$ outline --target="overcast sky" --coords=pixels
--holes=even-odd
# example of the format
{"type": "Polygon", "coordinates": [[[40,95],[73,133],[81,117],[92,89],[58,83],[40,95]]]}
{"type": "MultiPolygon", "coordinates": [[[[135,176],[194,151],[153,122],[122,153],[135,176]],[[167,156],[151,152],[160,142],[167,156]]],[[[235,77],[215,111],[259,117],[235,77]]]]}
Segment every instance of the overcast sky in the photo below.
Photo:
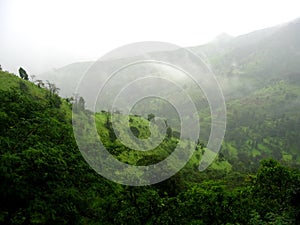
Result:
{"type": "Polygon", "coordinates": [[[211,40],[220,33],[225,32],[235,36],[263,28],[283,23],[300,17],[300,4],[298,0],[270,1],[255,0],[247,1],[235,0],[218,1],[214,0],[200,1],[153,0],[149,1],[137,0],[128,0],[124,1],[108,0],[104,1],[96,0],[0,0],[0,63],[3,69],[16,73],[18,68],[22,66],[31,74],[36,74],[79,61],[95,60],[114,48],[134,42],[145,41],[159,41],[168,42],[182,46],[191,46],[203,44],[211,40]]]}

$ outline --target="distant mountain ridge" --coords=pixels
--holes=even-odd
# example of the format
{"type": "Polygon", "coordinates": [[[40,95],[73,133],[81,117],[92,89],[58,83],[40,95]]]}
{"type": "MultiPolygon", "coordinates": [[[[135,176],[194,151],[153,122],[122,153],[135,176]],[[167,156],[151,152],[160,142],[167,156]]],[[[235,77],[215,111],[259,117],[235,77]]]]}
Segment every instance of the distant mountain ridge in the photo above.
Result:
{"type": "MultiPolygon", "coordinates": [[[[296,74],[300,69],[300,20],[299,18],[288,23],[256,31],[236,37],[231,37],[227,34],[223,34],[214,41],[204,45],[192,47],[188,48],[202,57],[205,56],[204,60],[210,65],[213,71],[217,76],[225,94],[228,97],[240,95],[241,91],[247,93],[254,91],[268,84],[274,79],[282,79],[290,74],[296,74]],[[235,85],[229,85],[230,83],[235,85]]],[[[40,79],[53,81],[61,89],[60,94],[65,97],[73,95],[80,79],[93,62],[78,62],[38,76],[40,79]]]]}
{"type": "MultiPolygon", "coordinates": [[[[256,31],[236,37],[232,37],[223,34],[215,40],[205,45],[188,48],[203,58],[215,74],[222,88],[226,100],[227,112],[227,127],[225,139],[221,151],[232,165],[239,165],[235,170],[256,168],[259,160],[268,157],[272,157],[284,161],[291,161],[299,165],[300,161],[299,152],[299,143],[300,137],[299,128],[300,120],[299,116],[300,106],[300,18],[290,22],[277,26],[256,31]]],[[[63,84],[60,80],[55,81],[60,88],[62,94],[68,96],[72,95],[71,87],[75,87],[78,80],[92,62],[71,65],[61,69],[56,73],[56,77],[61,79],[66,71],[67,75],[63,84]]],[[[205,123],[201,125],[204,140],[210,129],[205,123]]],[[[200,112],[202,118],[206,119],[208,114],[200,112]]]]}

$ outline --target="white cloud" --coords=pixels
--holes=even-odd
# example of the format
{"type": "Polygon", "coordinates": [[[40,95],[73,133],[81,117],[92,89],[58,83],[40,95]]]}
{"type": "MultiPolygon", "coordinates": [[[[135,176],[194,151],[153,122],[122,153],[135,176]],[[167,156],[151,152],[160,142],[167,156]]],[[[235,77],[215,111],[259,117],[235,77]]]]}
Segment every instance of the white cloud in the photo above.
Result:
{"type": "Polygon", "coordinates": [[[97,59],[107,52],[119,46],[138,41],[164,41],[183,46],[190,46],[205,43],[221,32],[226,32],[233,35],[237,35],[249,32],[253,30],[275,25],[300,16],[299,9],[297,1],[236,1],[232,0],[224,1],[211,0],[203,1],[160,1],[156,0],[148,1],[133,0],[123,1],[112,0],[108,1],[88,0],[73,1],[67,0],[1,0],[0,5],[1,34],[0,53],[0,63],[5,68],[14,71],[20,66],[24,66],[36,73],[77,61],[97,59]]]}

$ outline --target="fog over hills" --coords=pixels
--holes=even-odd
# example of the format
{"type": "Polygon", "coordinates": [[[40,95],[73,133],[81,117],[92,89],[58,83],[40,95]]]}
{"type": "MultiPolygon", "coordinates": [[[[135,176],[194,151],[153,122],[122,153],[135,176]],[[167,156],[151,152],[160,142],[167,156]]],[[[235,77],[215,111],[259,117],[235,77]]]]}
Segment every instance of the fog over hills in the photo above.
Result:
{"type": "MultiPolygon", "coordinates": [[[[265,29],[252,32],[248,34],[235,37],[231,37],[230,35],[222,34],[213,41],[205,45],[200,46],[190,47],[189,49],[200,56],[209,64],[221,85],[227,98],[238,96],[242,93],[246,94],[258,89],[268,84],[274,79],[283,79],[290,74],[297,73],[300,69],[300,44],[299,40],[300,32],[300,19],[296,19],[288,23],[265,29]]],[[[65,97],[73,95],[76,91],[76,87],[81,78],[94,62],[78,62],[37,76],[39,79],[48,80],[55,83],[60,89],[60,94],[65,97]]],[[[110,63],[114,63],[112,59],[110,63]]],[[[168,57],[166,52],[165,57],[168,57]]]]}
{"type": "MultiPolygon", "coordinates": [[[[17,75],[4,70],[8,69],[4,62],[0,71],[0,224],[174,224],[250,224],[300,224],[300,18],[287,23],[235,37],[223,33],[207,44],[183,48],[160,42],[135,43],[112,51],[97,61],[77,62],[36,76],[23,64],[19,64],[18,57],[11,63],[24,66],[17,75]]],[[[254,20],[261,21],[255,10],[255,16],[249,6],[261,8],[263,1],[255,6],[252,1],[248,4],[241,3],[254,20]]],[[[104,9],[112,18],[123,19],[121,12],[104,9]]],[[[79,29],[74,21],[79,38],[90,33],[86,30],[79,29]]],[[[174,16],[167,18],[176,26],[175,17],[181,19],[183,15],[175,12],[174,16]]],[[[156,9],[152,11],[146,5],[146,9],[151,15],[151,20],[157,17],[156,9]]],[[[228,5],[238,13],[245,13],[237,7],[232,7],[227,1],[223,3],[228,5]]],[[[55,54],[56,60],[59,61],[68,54],[55,54]]],[[[2,47],[2,54],[9,60],[10,56],[2,47]]],[[[195,30],[194,22],[200,20],[193,20],[188,25],[195,30]]],[[[189,38],[186,32],[178,29],[180,34],[189,38]]],[[[141,23],[144,30],[150,30],[147,24],[141,23]]],[[[103,39],[96,37],[104,45],[109,44],[103,39]]],[[[143,32],[139,29],[136,33],[125,30],[132,35],[143,32]]],[[[52,61],[40,56],[48,65],[52,61]]],[[[219,9],[232,16],[223,6],[219,9]]],[[[149,5],[161,9],[160,5],[151,3],[149,5]]],[[[114,35],[126,42],[125,36],[114,35]]],[[[85,14],[75,16],[81,21],[85,14]]],[[[78,45],[75,50],[85,54],[78,45]]],[[[117,9],[131,13],[118,5],[117,9]]],[[[139,21],[141,17],[133,16],[134,21],[139,21]]],[[[61,23],[60,17],[55,13],[56,20],[61,23]]],[[[248,25],[241,21],[233,20],[239,24],[248,25]]],[[[112,23],[108,23],[108,28],[115,28],[112,23]]],[[[42,27],[48,28],[41,19],[42,27]]],[[[34,13],[33,22],[38,19],[34,13]]],[[[266,11],[261,10],[266,19],[266,11]]],[[[44,48],[39,50],[49,54],[44,48]]],[[[101,14],[97,8],[95,14],[101,14]]],[[[27,15],[32,15],[22,8],[27,15]]],[[[96,49],[88,48],[91,52],[96,49]]]]}

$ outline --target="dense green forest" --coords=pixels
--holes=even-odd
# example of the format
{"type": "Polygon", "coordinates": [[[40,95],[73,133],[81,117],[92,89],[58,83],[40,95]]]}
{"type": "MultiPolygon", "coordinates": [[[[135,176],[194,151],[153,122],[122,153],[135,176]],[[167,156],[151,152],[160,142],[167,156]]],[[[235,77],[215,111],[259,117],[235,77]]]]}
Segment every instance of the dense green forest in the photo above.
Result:
{"type": "MultiPolygon", "coordinates": [[[[0,71],[0,174],[1,180],[0,203],[0,224],[254,224],[300,224],[300,194],[299,147],[299,120],[297,107],[291,107],[291,103],[299,96],[298,76],[294,76],[292,82],[279,81],[247,96],[242,101],[232,100],[229,104],[228,132],[219,155],[213,164],[204,172],[199,172],[197,166],[205,148],[205,143],[200,143],[192,158],[184,168],[168,180],[151,186],[135,187],[119,185],[102,177],[89,167],[81,155],[73,136],[72,123],[72,103],[76,107],[84,107],[83,101],[75,102],[70,99],[63,99],[58,96],[58,90],[54,84],[38,81],[34,83],[5,72],[0,71]],[[254,111],[246,107],[252,107],[245,102],[256,101],[264,106],[254,111]],[[283,108],[282,112],[278,111],[278,105],[283,108]],[[265,115],[265,109],[272,113],[265,115]],[[272,96],[277,98],[271,101],[272,96]]],[[[112,113],[100,112],[93,115],[86,109],[86,115],[94,116],[97,122],[97,130],[103,142],[114,156],[122,161],[136,165],[142,165],[154,163],[169,154],[176,144],[178,134],[175,130],[167,135],[162,144],[153,154],[137,154],[123,147],[112,133],[109,118],[112,113]]],[[[128,118],[133,132],[137,137],[144,138],[149,134],[147,118],[132,115],[128,118]]]]}
{"type": "MultiPolygon", "coordinates": [[[[210,128],[210,117],[209,108],[202,95],[197,97],[196,103],[202,107],[198,113],[201,121],[201,134],[197,143],[192,143],[189,139],[180,140],[183,147],[196,149],[189,161],[180,171],[170,178],[160,183],[138,187],[117,184],[96,173],[84,159],[79,149],[73,132],[72,111],[96,122],[96,129],[101,141],[109,152],[121,162],[138,166],[150,165],[159,162],[167,157],[173,152],[179,141],[180,134],[175,117],[162,102],[151,101],[147,102],[154,111],[147,114],[124,115],[119,111],[110,112],[105,110],[93,113],[89,110],[90,104],[84,97],[84,93],[71,97],[77,82],[92,62],[72,64],[49,74],[43,74],[37,79],[27,73],[23,68],[19,68],[19,76],[0,70],[0,224],[227,224],[272,224],[276,225],[293,224],[300,224],[300,156],[299,152],[300,140],[300,72],[300,47],[299,43],[300,23],[299,19],[287,24],[254,32],[234,38],[225,35],[219,41],[191,48],[195,53],[204,54],[204,58],[214,71],[222,87],[226,101],[227,113],[227,124],[226,133],[219,153],[212,164],[203,172],[198,171],[199,162],[204,154],[211,151],[206,147],[210,128]],[[144,140],[151,135],[161,136],[160,130],[155,125],[150,133],[150,120],[156,117],[158,110],[169,116],[166,134],[161,144],[151,151],[136,151],[124,146],[115,133],[112,126],[112,118],[119,118],[123,127],[127,121],[134,136],[144,140]]],[[[193,87],[186,83],[186,88],[191,96],[195,95],[193,87]]],[[[82,134],[88,134],[88,130],[83,125],[82,134]]],[[[92,137],[82,135],[88,143],[92,137]]],[[[185,99],[179,99],[183,104],[185,99]]]]}

